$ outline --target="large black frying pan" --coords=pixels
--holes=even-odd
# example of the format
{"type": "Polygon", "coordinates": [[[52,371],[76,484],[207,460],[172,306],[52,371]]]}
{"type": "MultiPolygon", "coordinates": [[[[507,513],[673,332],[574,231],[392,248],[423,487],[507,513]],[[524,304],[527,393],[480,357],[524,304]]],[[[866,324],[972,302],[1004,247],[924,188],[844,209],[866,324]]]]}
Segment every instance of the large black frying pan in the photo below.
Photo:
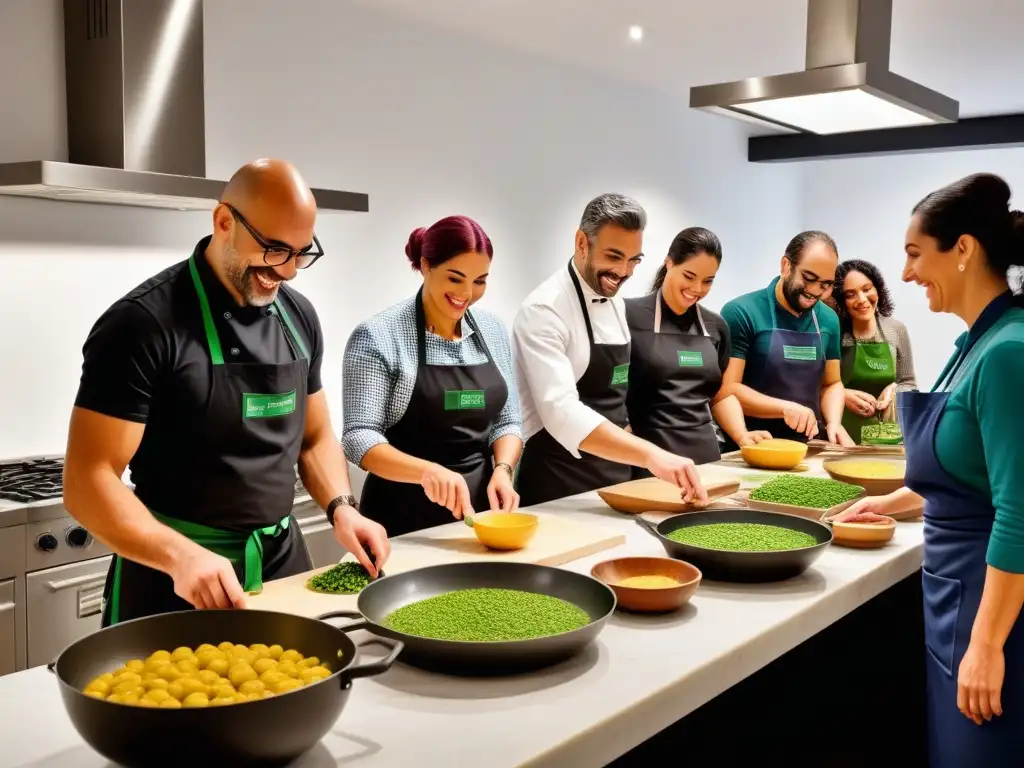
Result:
{"type": "Polygon", "coordinates": [[[353,679],[387,672],[403,648],[396,642],[386,659],[355,665],[356,646],[345,632],[366,628],[366,622],[356,622],[339,629],[321,620],[280,613],[250,610],[189,610],[128,621],[96,632],[68,646],[49,667],[58,679],[64,705],[77,732],[94,749],[109,760],[129,768],[196,765],[251,766],[285,766],[315,746],[333,725],[347,702],[353,679]],[[80,692],[93,678],[116,669],[131,659],[146,659],[153,651],[186,646],[194,649],[204,643],[217,644],[227,641],[239,644],[277,644],[326,661],[333,673],[329,678],[282,695],[228,706],[196,709],[149,709],[97,700],[80,692]]]}
{"type": "Polygon", "coordinates": [[[467,676],[515,674],[538,669],[560,662],[578,653],[596,638],[615,609],[616,597],[610,588],[590,576],[554,567],[512,562],[473,562],[432,566],[393,575],[374,581],[362,590],[357,601],[358,612],[348,614],[365,618],[372,633],[401,641],[405,648],[398,661],[417,667],[441,673],[467,676]],[[500,588],[544,594],[563,599],[585,610],[590,615],[590,623],[576,630],[539,638],[500,642],[456,641],[425,638],[394,631],[383,626],[384,620],[394,611],[409,604],[448,592],[472,588],[500,588]]]}
{"type": "Polygon", "coordinates": [[[800,516],[743,508],[700,511],[675,515],[655,524],[637,516],[636,521],[660,541],[669,556],[689,562],[699,568],[705,579],[732,582],[767,582],[788,579],[803,573],[823,552],[832,540],[832,529],[825,524],[800,516]],[[773,525],[810,534],[817,541],[814,545],[799,549],[763,552],[745,552],[703,548],[675,541],[667,536],[672,532],[686,527],[713,523],[753,523],[773,525]]]}

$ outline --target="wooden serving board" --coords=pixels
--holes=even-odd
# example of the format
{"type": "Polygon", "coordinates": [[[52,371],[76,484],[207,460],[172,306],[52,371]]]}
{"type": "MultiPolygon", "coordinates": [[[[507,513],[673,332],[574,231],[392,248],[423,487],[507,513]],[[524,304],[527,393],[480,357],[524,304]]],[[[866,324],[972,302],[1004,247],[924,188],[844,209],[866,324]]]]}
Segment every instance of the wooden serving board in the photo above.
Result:
{"type": "MultiPolygon", "coordinates": [[[[647,512],[654,512],[675,514],[697,510],[696,506],[683,502],[678,487],[654,477],[625,482],[604,488],[597,491],[602,500],[615,510],[628,514],[637,514],[647,512]]],[[[738,492],[741,483],[739,479],[722,472],[714,472],[699,467],[701,478],[711,501],[738,492]]]]}
{"type": "Polygon", "coordinates": [[[844,511],[865,496],[863,493],[855,499],[824,509],[776,503],[746,499],[746,503],[750,508],[773,512],[795,515],[815,520],[820,520],[825,517],[831,517],[844,511]]]}
{"type": "MultiPolygon", "coordinates": [[[[626,543],[626,536],[601,524],[581,522],[550,513],[530,512],[539,518],[537,533],[523,550],[501,552],[487,549],[479,541],[471,528],[460,521],[397,537],[392,543],[392,552],[383,569],[386,576],[430,566],[451,563],[482,561],[498,562],[507,561],[556,566],[626,543]]],[[[307,579],[329,568],[325,567],[302,574],[265,583],[262,594],[247,597],[247,608],[274,611],[313,617],[332,611],[356,609],[357,595],[328,595],[315,592],[306,587],[307,579]]],[[[349,553],[342,560],[354,560],[349,553]]]]}

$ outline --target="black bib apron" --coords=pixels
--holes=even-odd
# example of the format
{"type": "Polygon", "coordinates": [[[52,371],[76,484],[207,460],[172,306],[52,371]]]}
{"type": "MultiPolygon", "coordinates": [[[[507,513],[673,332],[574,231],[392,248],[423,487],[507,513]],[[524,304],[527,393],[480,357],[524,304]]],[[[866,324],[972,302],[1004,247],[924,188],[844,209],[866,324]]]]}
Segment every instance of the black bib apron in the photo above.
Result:
{"type": "MultiPolygon", "coordinates": [[[[723,375],[719,365],[718,352],[708,333],[698,305],[694,306],[696,317],[689,334],[674,325],[668,333],[662,331],[663,298],[660,290],[656,297],[653,330],[631,328],[631,369],[629,422],[634,434],[673,454],[689,458],[699,465],[721,459],[718,440],[713,423],[710,403],[721,387],[723,375]]],[[[650,476],[644,468],[633,468],[634,477],[650,476]]]]}
{"type": "MultiPolygon", "coordinates": [[[[583,452],[578,460],[544,429],[526,441],[517,477],[517,485],[521,506],[530,506],[631,480],[631,467],[583,452]]],[[[588,334],[590,357],[588,367],[577,383],[577,391],[581,402],[618,427],[625,427],[628,423],[626,397],[629,376],[630,344],[596,344],[584,294],[570,262],[568,269],[576,291],[588,334]]]]}
{"type": "MultiPolygon", "coordinates": [[[[305,429],[308,352],[283,304],[276,300],[271,308],[289,342],[295,360],[284,364],[238,363],[225,362],[210,306],[192,255],[188,265],[201,311],[212,367],[209,397],[204,407],[197,407],[181,428],[193,437],[188,455],[175,457],[175,471],[136,486],[136,495],[159,520],[201,545],[230,559],[247,592],[259,592],[264,579],[279,578],[312,569],[307,550],[291,515],[297,462],[305,429]],[[225,510],[232,507],[257,513],[266,523],[254,529],[239,530],[225,510]]],[[[169,575],[114,555],[107,577],[104,594],[103,625],[193,607],[174,593],[173,581],[169,575]]]]}
{"type": "MultiPolygon", "coordinates": [[[[416,297],[417,359],[417,376],[411,399],[401,419],[384,433],[389,445],[407,454],[438,464],[462,475],[466,480],[474,511],[489,511],[487,488],[493,468],[489,459],[491,430],[508,398],[507,384],[492,357],[483,335],[468,310],[464,316],[487,358],[487,363],[468,365],[428,365],[426,361],[425,322],[421,290],[416,297]]],[[[450,510],[429,500],[420,484],[390,481],[369,473],[363,487],[359,508],[363,515],[380,523],[392,537],[455,521],[450,510]]]]}

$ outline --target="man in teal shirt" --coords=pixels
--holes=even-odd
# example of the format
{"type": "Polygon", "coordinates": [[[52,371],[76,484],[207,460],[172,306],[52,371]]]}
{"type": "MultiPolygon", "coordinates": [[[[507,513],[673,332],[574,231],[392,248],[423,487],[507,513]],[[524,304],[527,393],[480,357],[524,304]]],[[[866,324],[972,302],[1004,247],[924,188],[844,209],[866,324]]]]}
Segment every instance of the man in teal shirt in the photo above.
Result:
{"type": "Polygon", "coordinates": [[[854,445],[841,423],[845,402],[845,394],[840,375],[840,326],[836,313],[822,302],[833,289],[838,260],[837,249],[831,237],[822,231],[802,232],[790,241],[782,258],[780,273],[768,287],[736,298],[723,307],[722,314],[731,329],[732,355],[723,380],[723,388],[737,396],[742,405],[749,429],[769,431],[774,436],[806,442],[824,430],[829,441],[843,445],[854,445]]]}

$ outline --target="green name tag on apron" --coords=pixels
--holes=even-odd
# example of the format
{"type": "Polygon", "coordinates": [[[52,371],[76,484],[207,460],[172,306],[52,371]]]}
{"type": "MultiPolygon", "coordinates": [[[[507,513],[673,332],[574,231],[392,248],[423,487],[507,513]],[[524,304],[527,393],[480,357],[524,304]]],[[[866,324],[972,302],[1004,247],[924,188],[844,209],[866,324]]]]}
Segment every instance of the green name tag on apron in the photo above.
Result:
{"type": "Polygon", "coordinates": [[[267,395],[247,393],[243,393],[243,415],[244,419],[269,418],[283,416],[293,413],[296,408],[296,390],[288,393],[267,395]]]}
{"type": "Polygon", "coordinates": [[[678,353],[678,363],[680,367],[699,367],[703,366],[703,355],[701,351],[684,351],[680,350],[678,353]]]}
{"type": "Polygon", "coordinates": [[[617,366],[613,369],[611,383],[613,386],[627,384],[629,376],[629,364],[628,363],[617,366]]]}
{"type": "Polygon", "coordinates": [[[799,361],[815,361],[817,358],[817,348],[813,346],[795,346],[783,345],[784,359],[799,361]]]}
{"type": "Polygon", "coordinates": [[[485,394],[483,390],[468,390],[464,391],[445,391],[444,408],[447,411],[470,410],[480,410],[485,408],[485,394]]]}

